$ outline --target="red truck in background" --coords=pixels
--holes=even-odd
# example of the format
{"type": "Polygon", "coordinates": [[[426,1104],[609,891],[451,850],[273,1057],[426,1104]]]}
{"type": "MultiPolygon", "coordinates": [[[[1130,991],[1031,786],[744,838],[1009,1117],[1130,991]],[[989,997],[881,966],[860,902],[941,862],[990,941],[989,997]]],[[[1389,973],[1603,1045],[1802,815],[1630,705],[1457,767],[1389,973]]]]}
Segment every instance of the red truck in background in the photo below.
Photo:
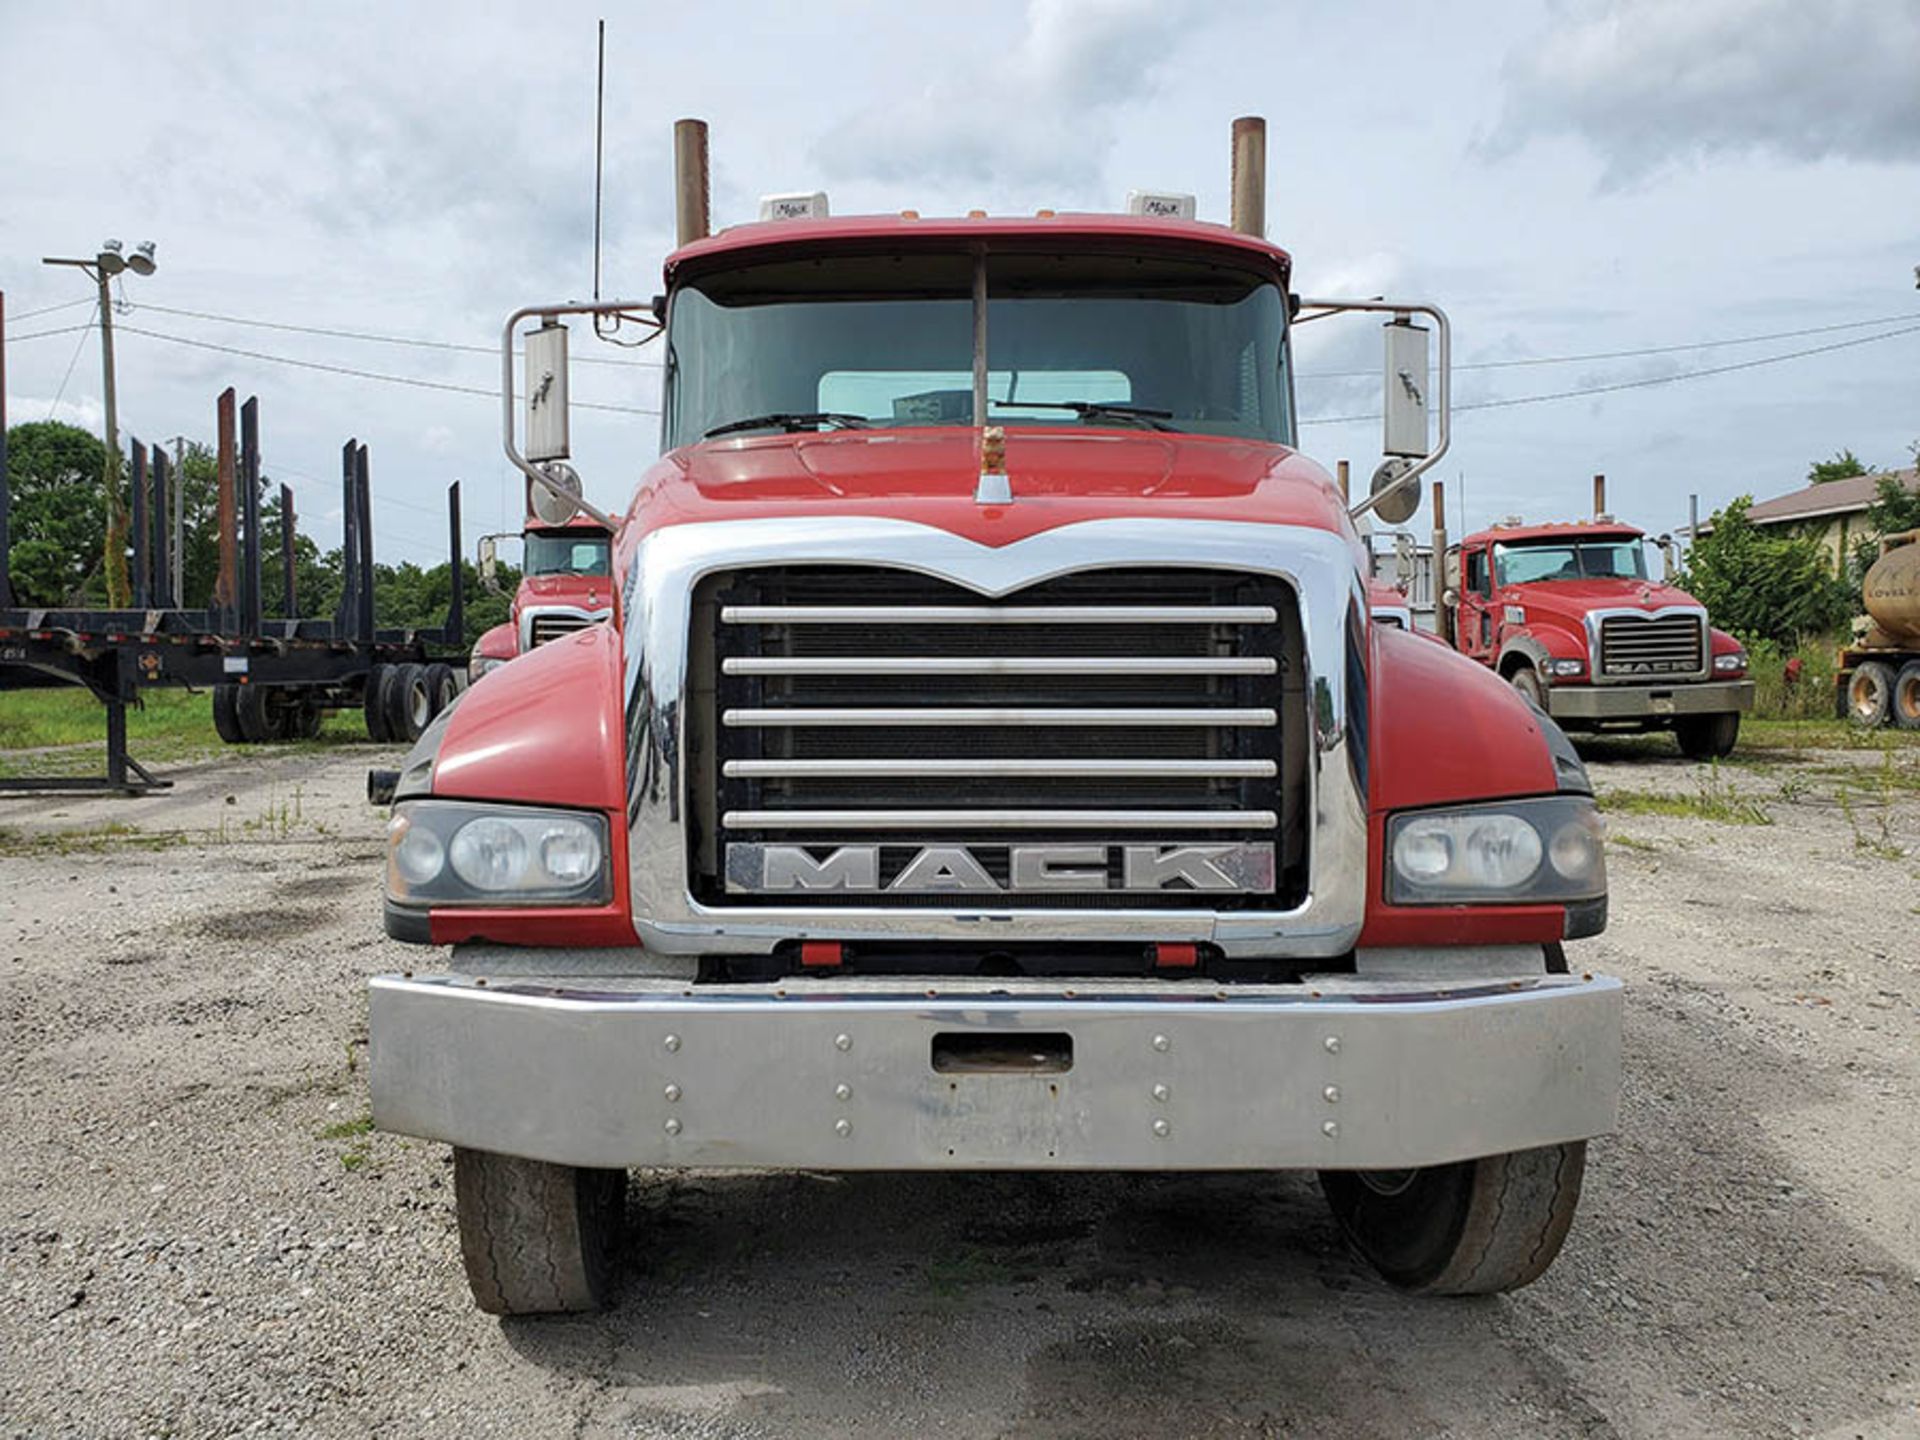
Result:
{"type": "Polygon", "coordinates": [[[758,222],[709,233],[704,125],[676,126],[679,236],[660,300],[526,306],[502,330],[504,451],[532,484],[577,504],[547,467],[565,457],[566,316],[649,328],[668,345],[660,451],[613,530],[613,613],[482,677],[371,790],[389,800],[386,932],[447,956],[369,982],[372,1116],[382,1129],[451,1144],[460,1245],[476,1303],[499,1313],[590,1309],[610,1295],[629,1167],[860,1170],[1312,1170],[1356,1250],[1390,1283],[1418,1293],[1489,1293],[1530,1283],[1553,1261],[1574,1218],[1588,1140],[1614,1128],[1619,1090],[1621,985],[1570,964],[1563,945],[1604,929],[1608,897],[1600,821],[1585,767],[1556,723],[1487,670],[1374,615],[1358,516],[1394,513],[1447,446],[1449,326],[1431,304],[1297,295],[1290,254],[1264,238],[1265,126],[1235,122],[1232,226],[1196,220],[1193,196],[1133,195],[1126,214],[829,216],[823,194],[771,197],[758,222]],[[1297,447],[1292,332],[1348,311],[1384,320],[1387,459],[1357,506],[1297,447]],[[517,438],[513,355],[525,345],[525,453],[517,438]]]}
{"type": "MultiPolygon", "coordinates": [[[[521,575],[508,620],[483,632],[474,645],[467,670],[470,682],[537,646],[593,624],[601,623],[612,617],[612,532],[595,517],[582,513],[559,524],[546,523],[532,509],[520,537],[523,543],[521,575]]],[[[485,536],[480,543],[481,583],[497,591],[497,536],[485,536]]]]}
{"type": "MultiPolygon", "coordinates": [[[[1595,520],[1531,525],[1511,521],[1470,535],[1446,553],[1441,632],[1459,652],[1491,668],[1568,731],[1643,731],[1671,728],[1683,754],[1696,759],[1724,757],[1736,745],[1741,714],[1752,707],[1754,690],[1744,649],[1734,637],[1711,626],[1705,607],[1686,591],[1648,576],[1645,532],[1601,514],[1595,520]]],[[[1596,512],[1604,511],[1604,492],[1596,479],[1596,512]]]]}

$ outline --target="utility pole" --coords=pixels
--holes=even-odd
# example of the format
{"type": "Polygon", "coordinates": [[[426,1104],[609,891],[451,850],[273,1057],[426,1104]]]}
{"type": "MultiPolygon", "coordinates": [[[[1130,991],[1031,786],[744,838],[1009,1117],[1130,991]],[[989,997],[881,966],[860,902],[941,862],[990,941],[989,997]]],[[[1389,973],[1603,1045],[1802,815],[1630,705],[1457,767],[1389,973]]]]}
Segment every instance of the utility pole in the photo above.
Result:
{"type": "Polygon", "coordinates": [[[97,284],[102,345],[104,420],[106,450],[107,530],[104,560],[109,608],[123,608],[129,600],[125,558],[125,519],[121,504],[120,460],[110,281],[128,269],[141,276],[151,275],[156,268],[153,241],[143,242],[130,257],[124,254],[119,240],[108,239],[93,259],[45,257],[42,263],[83,269],[97,284]]]}

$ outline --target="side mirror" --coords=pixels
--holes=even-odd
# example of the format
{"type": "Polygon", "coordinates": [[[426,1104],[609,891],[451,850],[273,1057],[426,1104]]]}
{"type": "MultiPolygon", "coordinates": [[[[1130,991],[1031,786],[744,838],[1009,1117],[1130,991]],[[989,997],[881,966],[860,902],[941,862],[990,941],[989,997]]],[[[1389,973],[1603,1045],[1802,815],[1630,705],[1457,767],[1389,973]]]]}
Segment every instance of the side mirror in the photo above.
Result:
{"type": "Polygon", "coordinates": [[[489,535],[481,538],[478,546],[480,580],[485,588],[496,595],[501,593],[498,577],[497,543],[495,537],[489,535]]]}
{"type": "Polygon", "coordinates": [[[535,463],[566,459],[570,454],[568,387],[568,331],[565,325],[551,319],[525,337],[526,423],[526,458],[535,463]]]}
{"type": "Polygon", "coordinates": [[[1429,369],[1428,364],[1428,329],[1413,324],[1404,314],[1383,326],[1385,349],[1384,437],[1382,450],[1386,456],[1419,459],[1429,455],[1428,426],[1429,369]]]}

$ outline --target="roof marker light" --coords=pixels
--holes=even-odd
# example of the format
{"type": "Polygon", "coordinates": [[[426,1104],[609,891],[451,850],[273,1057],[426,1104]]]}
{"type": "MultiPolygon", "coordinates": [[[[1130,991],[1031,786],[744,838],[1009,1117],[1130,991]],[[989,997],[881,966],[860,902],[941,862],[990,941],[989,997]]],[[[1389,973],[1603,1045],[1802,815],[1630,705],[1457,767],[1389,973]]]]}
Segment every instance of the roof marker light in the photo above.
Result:
{"type": "Polygon", "coordinates": [[[781,194],[761,197],[759,214],[762,221],[824,219],[829,217],[828,195],[823,191],[781,194]]]}
{"type": "Polygon", "coordinates": [[[1192,194],[1176,192],[1155,192],[1132,190],[1127,194],[1127,213],[1145,217],[1193,221],[1197,214],[1196,197],[1192,194]]]}

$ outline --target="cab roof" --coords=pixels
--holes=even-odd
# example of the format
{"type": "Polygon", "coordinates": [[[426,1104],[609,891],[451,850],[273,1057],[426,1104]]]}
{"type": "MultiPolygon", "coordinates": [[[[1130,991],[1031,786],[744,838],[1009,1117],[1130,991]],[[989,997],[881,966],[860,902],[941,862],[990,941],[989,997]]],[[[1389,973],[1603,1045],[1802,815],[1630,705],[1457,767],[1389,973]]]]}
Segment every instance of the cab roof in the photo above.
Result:
{"type": "Polygon", "coordinates": [[[1030,216],[920,217],[896,214],[750,222],[730,227],[681,248],[666,259],[665,274],[670,285],[684,267],[705,268],[707,263],[761,251],[771,253],[819,247],[880,251],[910,247],[946,248],[956,242],[1017,243],[1022,247],[1057,240],[1103,248],[1227,252],[1252,269],[1269,270],[1282,285],[1290,280],[1291,256],[1270,242],[1214,223],[1132,215],[1060,212],[1030,216]]]}
{"type": "Polygon", "coordinates": [[[1514,525],[1496,525],[1467,536],[1460,544],[1467,545],[1491,540],[1504,543],[1588,539],[1643,539],[1646,533],[1637,527],[1609,519],[1514,525]]]}

